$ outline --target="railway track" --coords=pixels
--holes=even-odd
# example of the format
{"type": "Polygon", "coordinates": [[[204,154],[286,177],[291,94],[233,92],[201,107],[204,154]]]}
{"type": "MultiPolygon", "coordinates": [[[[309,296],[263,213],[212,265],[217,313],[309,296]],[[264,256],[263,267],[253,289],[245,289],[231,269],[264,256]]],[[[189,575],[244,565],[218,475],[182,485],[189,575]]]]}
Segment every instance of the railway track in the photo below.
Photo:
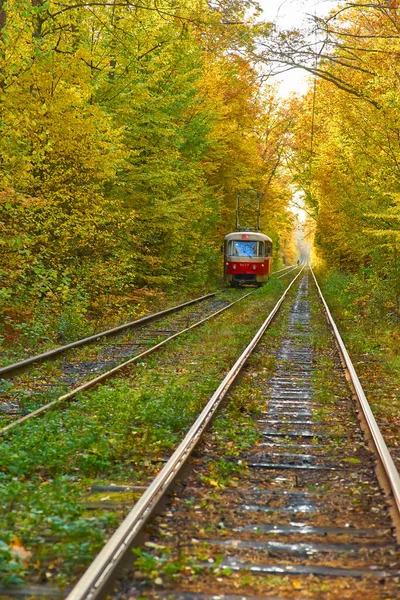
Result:
{"type": "Polygon", "coordinates": [[[400,481],[340,338],[336,337],[342,356],[333,347],[311,346],[317,302],[314,284],[307,272],[303,273],[295,298],[289,293],[302,271],[294,279],[259,331],[220,385],[182,442],[69,595],[68,600],[155,598],[173,598],[185,600],[249,598],[355,600],[393,600],[400,595],[399,537],[400,481]],[[241,438],[247,439],[245,430],[236,436],[233,452],[226,450],[233,446],[221,433],[228,425],[219,426],[220,438],[207,429],[240,371],[248,393],[254,388],[263,394],[253,420],[257,443],[242,445],[241,438]],[[290,303],[286,328],[275,353],[275,368],[266,382],[264,365],[271,359],[268,338],[263,336],[286,297],[290,303]],[[334,377],[334,393],[319,383],[326,370],[334,377]],[[362,414],[361,425],[356,417],[357,405],[344,376],[350,377],[362,414]],[[226,474],[222,484],[214,475],[222,470],[226,474]],[[346,362],[346,374],[340,361],[346,362]],[[361,431],[367,429],[367,441],[361,431]],[[134,556],[131,547],[139,548],[134,556]]]}
{"type": "MultiPolygon", "coordinates": [[[[169,341],[225,311],[247,297],[249,293],[244,294],[238,299],[232,301],[212,293],[179,305],[76,341],[72,343],[0,368],[0,435],[5,434],[26,421],[41,414],[63,402],[71,400],[80,392],[84,391],[121,373],[124,369],[155,351],[169,341]]],[[[276,272],[279,278],[291,273],[297,267],[290,266],[276,272]]]]}
{"type": "Polygon", "coordinates": [[[20,361],[0,367],[0,378],[6,378],[13,377],[18,373],[35,364],[50,360],[70,350],[90,344],[98,340],[103,340],[109,337],[115,336],[125,331],[139,329],[148,324],[160,320],[169,315],[180,312],[186,308],[216,297],[216,293],[211,293],[181,304],[127,323],[121,325],[78,340],[74,342],[52,349],[37,355],[32,356],[20,361]]]}
{"type": "MultiPolygon", "coordinates": [[[[0,367],[0,379],[6,379],[11,378],[33,365],[50,360],[70,350],[91,344],[99,340],[103,341],[107,338],[116,336],[129,330],[135,330],[140,329],[151,323],[161,320],[169,315],[181,312],[188,307],[193,306],[211,299],[216,300],[217,293],[211,293],[181,304],[121,325],[78,340],[74,342],[49,350],[40,354],[29,357],[23,360],[0,367]]],[[[280,278],[298,267],[295,264],[276,271],[271,274],[283,273],[280,278]]]]}
{"type": "Polygon", "coordinates": [[[289,274],[294,272],[295,270],[299,268],[299,266],[297,265],[291,265],[293,266],[286,267],[273,273],[273,275],[277,275],[279,277],[277,278],[282,278],[289,274]],[[279,276],[278,273],[281,273],[279,276]]]}
{"type": "Polygon", "coordinates": [[[77,401],[43,415],[42,419],[31,419],[17,427],[0,443],[0,504],[3,510],[0,516],[0,575],[2,584],[20,579],[26,586],[1,591],[0,596],[58,596],[61,592],[47,583],[67,581],[77,577],[88,558],[93,557],[100,546],[129,511],[132,504],[179,442],[230,365],[262,320],[264,312],[271,309],[284,288],[277,278],[266,288],[257,291],[249,298],[184,338],[176,339],[155,357],[149,356],[139,362],[132,377],[120,378],[78,397],[77,401]],[[110,481],[119,483],[123,490],[119,495],[109,496],[110,481]],[[12,558],[22,554],[29,557],[22,563],[12,558]]]}
{"type": "MultiPolygon", "coordinates": [[[[365,389],[368,390],[368,395],[371,406],[375,408],[377,420],[381,434],[384,438],[397,469],[400,470],[400,414],[395,409],[400,389],[393,378],[388,379],[386,374],[382,371],[380,366],[370,356],[354,356],[355,363],[360,373],[360,378],[365,389]],[[386,404],[395,407],[390,412],[380,409],[386,404]]],[[[365,404],[361,385],[357,385],[357,391],[360,396],[359,400],[361,404],[365,404]]],[[[369,418],[367,413],[364,418],[369,418]]]]}
{"type": "Polygon", "coordinates": [[[210,294],[166,310],[53,350],[0,369],[0,376],[11,378],[3,383],[0,398],[0,408],[2,419],[0,435],[6,433],[27,420],[43,413],[57,405],[75,398],[77,394],[119,374],[129,366],[155,351],[169,341],[198,326],[233,306],[250,294],[246,293],[239,298],[233,301],[210,294]],[[99,342],[96,346],[90,348],[86,346],[99,342]],[[66,358],[61,359],[57,357],[67,354],[66,358]],[[38,368],[38,363],[44,363],[38,368]],[[28,369],[27,373],[20,375],[28,369]]]}

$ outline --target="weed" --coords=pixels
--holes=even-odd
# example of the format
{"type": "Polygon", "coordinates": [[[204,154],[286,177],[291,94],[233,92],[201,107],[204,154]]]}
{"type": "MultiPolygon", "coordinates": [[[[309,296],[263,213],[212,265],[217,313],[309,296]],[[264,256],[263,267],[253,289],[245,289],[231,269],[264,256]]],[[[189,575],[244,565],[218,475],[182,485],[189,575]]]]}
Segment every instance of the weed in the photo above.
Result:
{"type": "Polygon", "coordinates": [[[157,555],[146,551],[140,548],[133,549],[133,552],[136,557],[134,564],[135,568],[141,572],[150,582],[157,583],[164,576],[171,580],[176,580],[183,574],[194,574],[197,570],[194,557],[188,557],[181,551],[178,556],[173,556],[169,547],[162,547],[157,555]]]}

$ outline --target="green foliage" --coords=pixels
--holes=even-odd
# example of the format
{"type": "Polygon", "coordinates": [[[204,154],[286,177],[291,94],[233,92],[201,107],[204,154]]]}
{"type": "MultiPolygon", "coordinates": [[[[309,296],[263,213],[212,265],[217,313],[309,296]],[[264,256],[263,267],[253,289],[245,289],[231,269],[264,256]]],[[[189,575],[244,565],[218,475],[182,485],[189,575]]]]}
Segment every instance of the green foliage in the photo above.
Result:
{"type": "Polygon", "coordinates": [[[6,585],[22,583],[22,577],[24,570],[24,565],[17,555],[12,552],[9,545],[2,541],[0,541],[0,578],[6,585]]]}
{"type": "Polygon", "coordinates": [[[105,515],[101,517],[82,517],[83,507],[78,504],[78,495],[68,478],[56,478],[50,485],[36,478],[29,481],[19,480],[14,476],[10,482],[4,474],[0,476],[0,505],[2,509],[1,523],[2,539],[0,543],[0,573],[2,583],[18,583],[17,577],[21,582],[25,571],[29,568],[28,561],[25,563],[12,548],[19,538],[27,548],[34,544],[36,549],[35,557],[38,562],[57,559],[68,569],[80,561],[88,563],[96,550],[99,550],[104,542],[107,527],[117,525],[114,515],[105,515]],[[48,539],[53,539],[49,554],[48,539]]]}
{"type": "Polygon", "coordinates": [[[69,341],[90,328],[86,322],[124,311],[129,303],[141,303],[149,294],[175,293],[181,283],[195,289],[211,283],[221,271],[220,237],[234,226],[234,198],[239,188],[252,186],[265,192],[266,227],[278,240],[279,223],[289,231],[292,225],[284,210],[290,195],[287,182],[279,170],[286,117],[276,109],[274,93],[260,94],[258,72],[252,67],[250,55],[254,41],[253,27],[257,9],[250,1],[212,10],[204,0],[177,3],[167,0],[162,10],[151,1],[135,8],[101,2],[88,8],[80,3],[61,7],[55,2],[11,1],[4,5],[6,18],[0,28],[0,229],[2,337],[8,342],[35,345],[40,341],[69,341]],[[226,27],[225,18],[237,24],[226,27]]]}
{"type": "Polygon", "coordinates": [[[175,580],[189,572],[196,572],[195,559],[192,557],[187,557],[182,551],[177,558],[172,556],[170,548],[166,547],[160,547],[157,555],[144,551],[140,548],[136,548],[132,551],[136,556],[134,564],[135,568],[141,571],[146,577],[150,581],[159,585],[163,583],[161,577],[165,576],[168,580],[175,580]]]}
{"type": "MultiPolygon", "coordinates": [[[[396,336],[390,333],[394,333],[397,321],[397,309],[393,292],[394,281],[390,286],[387,278],[383,283],[380,274],[372,271],[352,274],[334,272],[322,272],[324,291],[334,312],[346,320],[346,331],[352,329],[352,343],[365,351],[373,353],[377,352],[389,342],[391,336],[394,343],[396,336]],[[387,329],[386,335],[380,335],[387,329]]],[[[392,349],[396,352],[395,342],[392,349]]]]}
{"type": "Polygon", "coordinates": [[[304,190],[308,208],[315,219],[315,252],[318,260],[329,268],[348,274],[357,274],[358,283],[353,279],[350,287],[364,288],[365,293],[360,295],[359,314],[374,320],[380,312],[388,311],[399,318],[400,297],[399,244],[400,235],[399,172],[400,146],[398,133],[400,122],[398,69],[393,59],[400,47],[395,14],[390,11],[381,12],[373,4],[364,11],[356,4],[337,12],[328,26],[332,55],[323,59],[320,65],[327,78],[336,82],[336,86],[324,79],[317,81],[302,101],[297,101],[294,108],[298,113],[294,146],[294,177],[300,188],[304,190]],[[351,51],[347,42],[351,36],[352,42],[351,51]],[[387,44],[382,43],[384,39],[392,40],[387,44]]]}

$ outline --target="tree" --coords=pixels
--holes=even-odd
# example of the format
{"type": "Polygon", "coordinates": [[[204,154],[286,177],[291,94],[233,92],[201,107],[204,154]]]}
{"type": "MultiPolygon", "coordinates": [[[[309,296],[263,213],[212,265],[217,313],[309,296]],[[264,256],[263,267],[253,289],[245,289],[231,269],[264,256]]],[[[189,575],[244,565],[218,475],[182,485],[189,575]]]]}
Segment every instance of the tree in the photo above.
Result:
{"type": "Polygon", "coordinates": [[[8,236],[0,248],[5,260],[5,309],[12,330],[14,324],[41,314],[53,315],[65,324],[67,312],[80,323],[85,312],[99,317],[154,289],[160,294],[182,281],[199,286],[209,271],[212,278],[219,269],[220,258],[216,250],[230,220],[233,226],[234,199],[239,188],[252,186],[264,191],[267,230],[277,231],[281,221],[290,227],[284,208],[289,197],[288,183],[281,170],[284,140],[287,135],[287,116],[276,109],[274,93],[262,93],[260,76],[249,58],[254,49],[255,11],[252,2],[222,2],[209,6],[204,0],[166,1],[161,8],[152,0],[135,3],[115,0],[62,4],[49,0],[10,0],[0,15],[1,109],[0,134],[1,225],[8,236]]]}

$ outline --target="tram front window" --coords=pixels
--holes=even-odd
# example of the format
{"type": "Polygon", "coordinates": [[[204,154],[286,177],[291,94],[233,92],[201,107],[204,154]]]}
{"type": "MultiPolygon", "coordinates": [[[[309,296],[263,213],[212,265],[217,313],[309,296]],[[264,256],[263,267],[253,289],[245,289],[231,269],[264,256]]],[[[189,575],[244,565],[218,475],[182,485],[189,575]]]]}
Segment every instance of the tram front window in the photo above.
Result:
{"type": "Polygon", "coordinates": [[[231,241],[230,250],[230,256],[241,257],[245,257],[249,258],[257,256],[257,241],[244,241],[237,240],[231,241]]]}

